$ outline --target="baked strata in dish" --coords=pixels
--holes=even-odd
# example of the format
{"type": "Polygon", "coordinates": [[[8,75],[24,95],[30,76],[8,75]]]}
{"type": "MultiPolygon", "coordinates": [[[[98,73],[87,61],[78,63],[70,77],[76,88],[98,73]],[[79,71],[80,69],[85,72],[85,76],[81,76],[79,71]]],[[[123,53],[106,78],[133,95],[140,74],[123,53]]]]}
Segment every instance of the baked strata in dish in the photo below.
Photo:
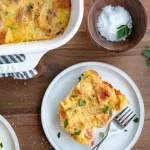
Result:
{"type": "Polygon", "coordinates": [[[59,109],[60,123],[61,125],[71,136],[73,138],[82,144],[86,144],[90,146],[94,145],[94,131],[96,127],[100,128],[104,127],[111,121],[113,112],[122,110],[129,102],[125,96],[118,90],[114,89],[114,87],[110,84],[105,81],[102,80],[102,79],[96,71],[92,70],[89,70],[84,72],[80,78],[80,82],[74,87],[72,89],[69,94],[64,100],[65,101],[60,101],[60,111],[59,109]]]}
{"type": "Polygon", "coordinates": [[[11,43],[15,43],[27,41],[46,40],[48,40],[53,38],[63,33],[67,26],[70,18],[71,10],[71,0],[1,0],[0,3],[0,44],[11,43]]]}

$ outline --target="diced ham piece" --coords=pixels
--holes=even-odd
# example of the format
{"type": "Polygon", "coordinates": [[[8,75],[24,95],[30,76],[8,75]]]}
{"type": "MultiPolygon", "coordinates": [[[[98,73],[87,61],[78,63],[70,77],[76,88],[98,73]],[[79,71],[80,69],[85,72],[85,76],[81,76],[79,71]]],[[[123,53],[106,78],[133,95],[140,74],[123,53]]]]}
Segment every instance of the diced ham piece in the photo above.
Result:
{"type": "Polygon", "coordinates": [[[57,16],[55,11],[50,9],[49,9],[47,13],[50,17],[56,17],[57,16]]]}
{"type": "Polygon", "coordinates": [[[56,25],[57,28],[61,28],[62,23],[61,22],[57,22],[56,25]]]}
{"type": "Polygon", "coordinates": [[[46,29],[46,35],[49,36],[50,36],[52,31],[50,27],[47,31],[46,29]]]}
{"type": "Polygon", "coordinates": [[[91,141],[91,145],[95,144],[94,143],[94,132],[95,128],[94,127],[90,127],[92,128],[87,129],[85,136],[87,139],[91,141]]]}
{"type": "Polygon", "coordinates": [[[22,8],[20,8],[17,14],[16,19],[18,23],[21,23],[23,19],[25,12],[25,10],[23,6],[22,8]]]}

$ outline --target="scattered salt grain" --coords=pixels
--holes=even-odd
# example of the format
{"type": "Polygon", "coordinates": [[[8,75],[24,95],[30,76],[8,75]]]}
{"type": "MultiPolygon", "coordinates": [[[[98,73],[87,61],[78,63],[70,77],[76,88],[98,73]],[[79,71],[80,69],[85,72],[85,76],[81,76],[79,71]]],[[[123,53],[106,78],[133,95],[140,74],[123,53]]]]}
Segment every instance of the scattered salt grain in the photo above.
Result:
{"type": "Polygon", "coordinates": [[[109,6],[104,7],[102,12],[100,16],[98,17],[98,21],[97,26],[99,31],[101,35],[101,36],[105,37],[108,41],[116,42],[124,40],[126,40],[127,36],[131,34],[132,24],[132,20],[131,16],[128,11],[123,8],[124,7],[118,6],[113,6],[109,5],[109,6]],[[130,30],[129,34],[119,39],[118,40],[118,36],[117,33],[118,29],[116,29],[122,25],[127,25],[130,30]]]}

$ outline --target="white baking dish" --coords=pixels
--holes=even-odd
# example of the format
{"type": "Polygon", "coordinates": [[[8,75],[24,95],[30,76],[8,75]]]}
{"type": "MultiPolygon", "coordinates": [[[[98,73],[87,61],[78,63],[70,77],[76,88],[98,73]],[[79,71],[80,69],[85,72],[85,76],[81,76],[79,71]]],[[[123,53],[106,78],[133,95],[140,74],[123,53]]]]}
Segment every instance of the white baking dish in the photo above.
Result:
{"type": "Polygon", "coordinates": [[[37,41],[29,42],[25,42],[17,44],[8,44],[0,45],[0,55],[22,54],[24,54],[26,58],[24,62],[21,63],[7,64],[0,65],[0,73],[8,73],[15,72],[26,71],[34,68],[38,63],[40,59],[47,51],[52,50],[61,46],[68,42],[75,34],[79,28],[82,21],[84,10],[84,1],[82,0],[71,0],[72,4],[72,11],[70,20],[66,30],[65,30],[64,34],[55,38],[51,40],[37,41]]]}

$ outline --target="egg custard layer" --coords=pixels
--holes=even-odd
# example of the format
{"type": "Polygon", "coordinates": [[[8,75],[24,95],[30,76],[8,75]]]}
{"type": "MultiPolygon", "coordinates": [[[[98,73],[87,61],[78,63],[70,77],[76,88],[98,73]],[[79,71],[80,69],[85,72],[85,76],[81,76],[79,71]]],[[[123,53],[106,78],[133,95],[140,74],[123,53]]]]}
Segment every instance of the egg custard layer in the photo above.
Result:
{"type": "Polygon", "coordinates": [[[97,128],[101,128],[105,126],[111,121],[113,112],[122,110],[129,102],[125,96],[118,90],[114,89],[112,85],[102,80],[102,79],[96,71],[92,70],[88,70],[83,73],[80,81],[71,91],[64,101],[60,101],[60,108],[59,112],[60,118],[60,123],[61,125],[71,136],[73,138],[82,144],[86,144],[90,146],[94,145],[94,130],[97,126],[97,128]]]}
{"type": "Polygon", "coordinates": [[[70,18],[71,8],[71,0],[1,0],[0,3],[0,44],[11,43],[17,43],[25,41],[47,40],[51,39],[63,33],[65,29],[68,24],[70,18]]]}

